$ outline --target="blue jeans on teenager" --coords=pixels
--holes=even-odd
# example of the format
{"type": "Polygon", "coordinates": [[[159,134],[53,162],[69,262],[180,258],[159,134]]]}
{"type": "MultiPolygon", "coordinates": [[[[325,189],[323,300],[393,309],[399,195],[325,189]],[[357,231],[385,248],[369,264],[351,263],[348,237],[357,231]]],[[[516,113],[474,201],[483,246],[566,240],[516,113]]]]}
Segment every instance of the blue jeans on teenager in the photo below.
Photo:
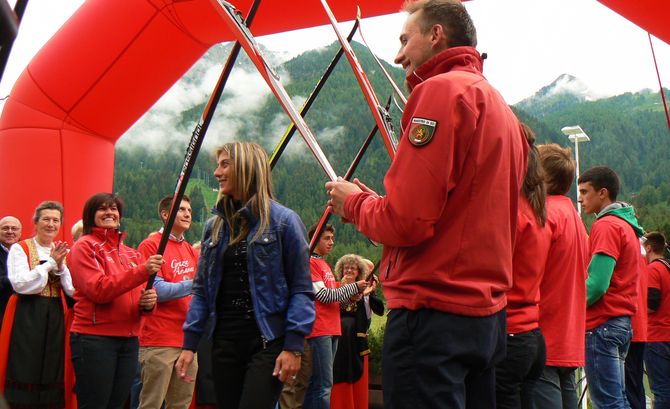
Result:
{"type": "Polygon", "coordinates": [[[338,336],[322,336],[313,338],[307,340],[312,354],[312,374],[307,389],[303,406],[304,409],[329,409],[331,392],[333,384],[333,362],[337,350],[338,340],[338,336]]]}
{"type": "Polygon", "coordinates": [[[586,331],[586,364],[585,368],[589,392],[594,409],[630,409],[625,393],[625,360],[632,336],[631,321],[629,316],[613,317],[601,325],[586,331]]]}
{"type": "Polygon", "coordinates": [[[575,377],[576,368],[570,367],[566,367],[546,366],[540,377],[536,382],[533,389],[533,409],[577,409],[579,400],[575,377]]]}
{"type": "Polygon", "coordinates": [[[650,388],[654,395],[654,409],[670,409],[670,342],[650,342],[646,344],[645,361],[650,388]]]}
{"type": "Polygon", "coordinates": [[[137,337],[123,337],[101,336],[75,333],[71,333],[70,343],[72,360],[76,378],[75,388],[78,401],[78,409],[119,409],[123,407],[129,395],[130,390],[138,365],[139,343],[137,337]]]}

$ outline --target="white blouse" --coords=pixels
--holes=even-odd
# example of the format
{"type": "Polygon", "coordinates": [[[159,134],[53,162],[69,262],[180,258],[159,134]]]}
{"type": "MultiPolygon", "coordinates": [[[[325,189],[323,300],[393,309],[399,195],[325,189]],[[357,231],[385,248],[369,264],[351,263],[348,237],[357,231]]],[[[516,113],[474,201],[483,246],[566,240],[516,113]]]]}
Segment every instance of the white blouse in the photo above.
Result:
{"type": "Polygon", "coordinates": [[[47,284],[49,271],[53,271],[55,275],[60,277],[60,282],[63,289],[68,296],[72,296],[74,289],[71,277],[69,270],[64,263],[63,269],[59,272],[56,261],[50,256],[52,246],[42,246],[33,238],[40,260],[46,260],[46,262],[30,270],[28,257],[22,247],[17,243],[12,245],[9,252],[7,260],[7,269],[8,277],[14,290],[20,294],[40,294],[47,284]]]}

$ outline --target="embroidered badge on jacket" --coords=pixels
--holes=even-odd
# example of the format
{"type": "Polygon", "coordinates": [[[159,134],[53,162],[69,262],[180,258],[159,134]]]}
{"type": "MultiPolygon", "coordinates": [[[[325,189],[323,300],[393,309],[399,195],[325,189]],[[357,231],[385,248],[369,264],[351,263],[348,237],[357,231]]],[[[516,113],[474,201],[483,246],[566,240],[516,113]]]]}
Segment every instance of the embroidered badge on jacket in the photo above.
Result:
{"type": "Polygon", "coordinates": [[[438,122],[428,119],[415,117],[412,118],[408,135],[409,140],[413,145],[418,146],[423,146],[427,144],[432,140],[438,122]]]}

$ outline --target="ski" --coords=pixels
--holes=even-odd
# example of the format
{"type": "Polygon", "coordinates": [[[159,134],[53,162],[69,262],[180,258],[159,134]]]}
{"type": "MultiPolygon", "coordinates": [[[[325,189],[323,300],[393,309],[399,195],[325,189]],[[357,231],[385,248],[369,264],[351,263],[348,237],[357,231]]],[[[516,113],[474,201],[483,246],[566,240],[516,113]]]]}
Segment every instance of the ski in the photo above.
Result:
{"type": "Polygon", "coordinates": [[[321,0],[322,5],[326,13],[344,51],[361,88],[384,141],[387,151],[392,160],[394,157],[398,142],[397,138],[392,128],[392,121],[390,116],[386,110],[381,106],[375,94],[370,82],[362,68],[351,46],[344,38],[338,28],[336,20],[326,0],[321,0]]]}
{"type": "MultiPolygon", "coordinates": [[[[157,254],[163,254],[167,245],[172,228],[194,166],[206,133],[213,117],[216,107],[219,102],[227,81],[233,68],[241,47],[238,40],[233,46],[212,94],[203,112],[201,119],[194,129],[185,155],[183,165],[175,187],[175,191],[169,213],[163,229],[163,233],[157,250],[157,254]]],[[[260,4],[260,0],[254,0],[247,17],[246,24],[251,24],[260,4]]],[[[155,280],[156,274],[151,274],[145,288],[148,290],[152,288],[155,280]]]]}
{"type": "MultiPolygon", "coordinates": [[[[317,83],[315,87],[303,105],[300,109],[300,115],[304,118],[313,103],[339,61],[344,52],[343,48],[340,48],[326,69],[324,73],[317,83]]],[[[296,128],[295,123],[292,122],[289,126],[274,150],[269,160],[271,169],[273,169],[295,132],[296,128]]],[[[359,26],[359,22],[357,20],[347,37],[347,41],[350,42],[359,26]]]]}
{"type": "Polygon", "coordinates": [[[359,25],[359,34],[363,42],[368,49],[381,70],[385,76],[392,87],[394,91],[403,104],[403,106],[407,104],[407,99],[403,92],[400,89],[383,65],[382,63],[373,51],[365,39],[362,29],[361,18],[361,14],[360,7],[358,7],[356,21],[359,25]]]}
{"type": "Polygon", "coordinates": [[[272,91],[301,134],[305,142],[314,155],[328,177],[333,181],[337,181],[337,176],[333,168],[315,138],[311,131],[297,109],[280,81],[280,77],[266,61],[261,52],[253,36],[247,27],[246,27],[242,18],[233,5],[224,0],[210,0],[218,2],[218,6],[217,11],[236,38],[241,44],[261,75],[270,87],[272,91]]]}
{"type": "MultiPolygon", "coordinates": [[[[378,129],[378,125],[375,124],[369,133],[360,149],[359,150],[343,178],[345,181],[350,181],[360,162],[363,156],[367,150],[374,136],[378,129]]],[[[332,214],[332,207],[326,206],[322,215],[317,224],[316,228],[309,245],[310,253],[311,254],[316,246],[325,226],[326,226],[332,214]]],[[[392,95],[390,95],[385,109],[388,110],[392,99],[392,95]]],[[[376,243],[372,242],[376,247],[376,243]]]]}

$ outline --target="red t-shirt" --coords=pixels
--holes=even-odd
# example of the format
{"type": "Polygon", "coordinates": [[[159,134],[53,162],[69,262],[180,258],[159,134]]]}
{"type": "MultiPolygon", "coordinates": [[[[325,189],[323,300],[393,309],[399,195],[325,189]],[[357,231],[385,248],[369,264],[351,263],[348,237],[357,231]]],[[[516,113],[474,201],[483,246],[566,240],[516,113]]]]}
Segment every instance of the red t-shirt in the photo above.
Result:
{"type": "Polygon", "coordinates": [[[670,271],[660,261],[653,261],[646,266],[645,275],[648,280],[648,288],[653,288],[659,290],[661,294],[661,298],[658,310],[654,312],[649,312],[648,317],[648,331],[647,342],[670,342],[670,271]]]}
{"type": "Polygon", "coordinates": [[[507,333],[516,334],[532,330],[538,327],[539,317],[539,306],[540,296],[539,289],[545,266],[550,244],[551,234],[547,224],[541,226],[527,200],[522,196],[519,202],[519,209],[517,222],[516,239],[513,258],[513,287],[507,294],[507,333]]]}
{"type": "Polygon", "coordinates": [[[540,288],[540,317],[539,324],[544,336],[547,351],[546,366],[579,367],[584,366],[586,293],[585,283],[589,258],[588,236],[584,225],[578,214],[574,205],[568,197],[561,195],[549,195],[546,202],[547,212],[547,225],[551,232],[551,242],[544,273],[540,288]]]}
{"type": "Polygon", "coordinates": [[[637,311],[632,318],[631,323],[633,331],[632,342],[646,342],[648,334],[648,317],[647,308],[648,298],[647,293],[648,281],[646,273],[645,275],[646,264],[646,260],[642,252],[642,248],[640,248],[640,253],[638,269],[638,276],[639,274],[638,284],[637,311]]]}
{"type": "MultiPolygon", "coordinates": [[[[325,304],[315,299],[316,313],[316,317],[312,332],[307,338],[312,338],[320,336],[337,336],[341,335],[340,314],[339,302],[325,304]]],[[[337,289],[337,282],[327,262],[323,258],[310,257],[310,267],[312,278],[312,282],[323,282],[326,288],[333,289],[337,289]]]]}
{"type": "Polygon", "coordinates": [[[607,292],[596,302],[587,308],[586,323],[586,329],[592,329],[612,318],[622,316],[633,316],[637,310],[638,285],[639,277],[638,270],[639,266],[640,248],[639,241],[632,227],[624,220],[616,216],[608,215],[597,219],[593,224],[590,237],[591,255],[602,253],[615,259],[616,263],[607,292]]]}
{"type": "MultiPolygon", "coordinates": [[[[183,346],[183,333],[182,329],[191,297],[191,295],[159,303],[153,314],[143,316],[143,325],[139,339],[141,346],[179,347],[183,346]]],[[[194,279],[198,259],[195,250],[187,241],[178,241],[169,239],[163,257],[165,262],[157,275],[163,278],[166,282],[173,283],[194,279]]],[[[139,245],[138,249],[146,259],[156,253],[162,234],[153,233],[139,245]]]]}

